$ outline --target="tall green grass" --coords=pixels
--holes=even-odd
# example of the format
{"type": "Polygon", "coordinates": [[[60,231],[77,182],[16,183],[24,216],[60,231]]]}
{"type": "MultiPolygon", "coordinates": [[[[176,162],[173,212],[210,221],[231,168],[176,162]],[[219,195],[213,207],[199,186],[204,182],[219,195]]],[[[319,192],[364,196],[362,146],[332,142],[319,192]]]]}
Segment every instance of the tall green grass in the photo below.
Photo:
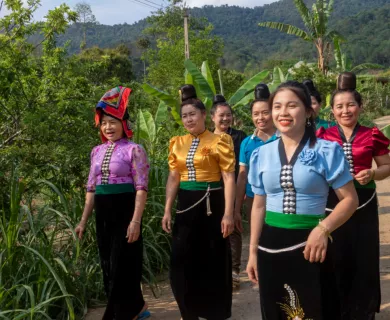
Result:
{"type": "MultiPolygon", "coordinates": [[[[88,306],[104,303],[105,299],[95,233],[94,219],[89,220],[87,230],[82,241],[78,241],[74,229],[81,217],[84,201],[84,191],[76,190],[70,194],[63,194],[60,189],[48,181],[42,180],[28,184],[19,178],[15,171],[10,180],[9,192],[10,208],[2,208],[0,222],[0,319],[82,319],[86,313],[88,306]]],[[[143,279],[156,293],[157,283],[156,275],[167,268],[169,259],[169,237],[162,233],[161,224],[165,191],[163,185],[166,180],[167,171],[162,164],[154,163],[152,167],[150,177],[150,190],[143,221],[144,251],[144,268],[143,279]]]]}

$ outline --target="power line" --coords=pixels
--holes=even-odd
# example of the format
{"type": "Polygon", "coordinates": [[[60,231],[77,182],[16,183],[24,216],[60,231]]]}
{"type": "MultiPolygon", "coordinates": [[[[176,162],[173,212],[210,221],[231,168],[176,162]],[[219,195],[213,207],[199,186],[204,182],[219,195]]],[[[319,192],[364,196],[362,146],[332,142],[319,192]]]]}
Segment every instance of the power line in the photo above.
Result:
{"type": "Polygon", "coordinates": [[[145,3],[139,0],[128,0],[134,3],[144,5],[142,6],[158,10],[161,8],[159,7],[157,7],[148,3],[145,3]]]}
{"type": "Polygon", "coordinates": [[[149,0],[142,0],[144,1],[152,4],[155,5],[163,7],[162,3],[159,4],[149,0]]]}

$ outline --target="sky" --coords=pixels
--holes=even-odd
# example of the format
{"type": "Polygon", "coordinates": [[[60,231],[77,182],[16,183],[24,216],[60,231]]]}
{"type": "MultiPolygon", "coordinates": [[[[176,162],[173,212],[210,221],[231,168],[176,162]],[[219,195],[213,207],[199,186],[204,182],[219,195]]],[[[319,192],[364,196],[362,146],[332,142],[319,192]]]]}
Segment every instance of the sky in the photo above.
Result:
{"type": "MultiPolygon", "coordinates": [[[[146,17],[158,8],[165,6],[169,3],[165,0],[82,0],[41,0],[41,6],[34,15],[35,20],[41,20],[49,10],[54,8],[62,3],[66,3],[72,8],[78,3],[84,1],[90,4],[97,21],[103,24],[111,25],[125,23],[131,24],[146,17]],[[146,3],[146,4],[139,3],[141,2],[146,3]]],[[[274,2],[277,0],[186,0],[189,7],[200,7],[204,5],[211,5],[218,6],[226,4],[247,7],[261,6],[261,5],[274,2]]],[[[0,13],[0,17],[4,15],[4,9],[0,13]]]]}

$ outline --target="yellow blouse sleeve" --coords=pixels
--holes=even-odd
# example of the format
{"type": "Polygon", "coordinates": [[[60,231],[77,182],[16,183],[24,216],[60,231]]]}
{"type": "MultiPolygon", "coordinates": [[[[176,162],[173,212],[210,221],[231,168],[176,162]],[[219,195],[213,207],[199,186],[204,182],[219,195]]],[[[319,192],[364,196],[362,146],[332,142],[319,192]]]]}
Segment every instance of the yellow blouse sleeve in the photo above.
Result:
{"type": "Polygon", "coordinates": [[[228,172],[234,172],[235,170],[235,158],[233,142],[231,136],[227,134],[221,134],[216,149],[217,149],[218,159],[219,166],[221,171],[228,172]]]}
{"type": "Polygon", "coordinates": [[[175,144],[178,137],[176,136],[174,137],[172,137],[169,144],[169,153],[168,158],[169,170],[171,171],[175,171],[177,168],[177,158],[175,152],[175,144]]]}

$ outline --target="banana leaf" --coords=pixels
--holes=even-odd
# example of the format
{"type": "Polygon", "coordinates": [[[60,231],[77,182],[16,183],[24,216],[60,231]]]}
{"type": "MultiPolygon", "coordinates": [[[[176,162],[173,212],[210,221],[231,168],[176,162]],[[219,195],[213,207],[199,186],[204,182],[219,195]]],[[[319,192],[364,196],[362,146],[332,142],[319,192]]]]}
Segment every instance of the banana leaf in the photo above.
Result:
{"type": "Polygon", "coordinates": [[[242,99],[248,95],[248,94],[253,93],[255,86],[269,76],[269,71],[262,71],[257,74],[250,79],[234,93],[232,97],[230,98],[229,103],[232,107],[239,103],[242,99]]]}
{"type": "Polygon", "coordinates": [[[206,80],[208,83],[210,87],[213,92],[214,96],[216,93],[216,91],[213,79],[211,74],[211,70],[210,69],[207,61],[203,61],[201,68],[201,72],[203,76],[206,80]]]}
{"type": "Polygon", "coordinates": [[[214,93],[209,84],[202,74],[193,62],[187,59],[184,63],[186,69],[192,77],[193,79],[193,84],[196,90],[198,97],[202,99],[208,98],[208,99],[212,100],[214,96],[214,93]]]}
{"type": "Polygon", "coordinates": [[[388,138],[390,139],[390,125],[387,125],[381,129],[382,133],[388,138]]]}
{"type": "Polygon", "coordinates": [[[161,100],[169,107],[169,111],[170,111],[175,121],[179,124],[181,124],[180,112],[180,108],[179,101],[173,97],[173,96],[154,87],[146,83],[142,85],[143,90],[147,93],[161,100]]]}

